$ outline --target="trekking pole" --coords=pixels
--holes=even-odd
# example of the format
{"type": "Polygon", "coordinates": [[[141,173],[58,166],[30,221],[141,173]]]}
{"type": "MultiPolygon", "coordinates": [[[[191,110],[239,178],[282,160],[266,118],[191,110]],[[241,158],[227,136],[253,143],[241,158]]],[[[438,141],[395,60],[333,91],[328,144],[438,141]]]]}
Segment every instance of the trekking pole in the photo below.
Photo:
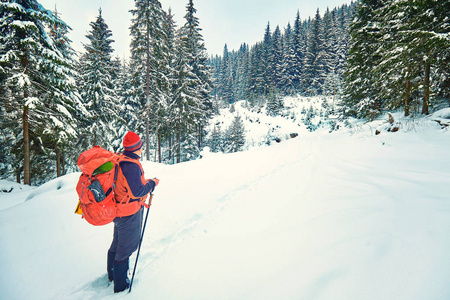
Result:
{"type": "Polygon", "coordinates": [[[133,280],[134,278],[138,260],[142,242],[144,234],[148,216],[152,199],[153,198],[153,194],[150,194],[149,203],[149,204],[146,215],[142,232],[140,239],[137,255],[136,259],[132,276],[129,289],[129,293],[131,292],[133,280]]]}

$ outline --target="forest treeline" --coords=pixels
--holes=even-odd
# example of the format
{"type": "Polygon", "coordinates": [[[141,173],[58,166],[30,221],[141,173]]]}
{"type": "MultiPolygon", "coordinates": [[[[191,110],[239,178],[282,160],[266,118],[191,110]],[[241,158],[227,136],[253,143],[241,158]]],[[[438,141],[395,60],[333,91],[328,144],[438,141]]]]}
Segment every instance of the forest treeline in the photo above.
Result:
{"type": "Polygon", "coordinates": [[[222,56],[208,57],[193,1],[187,0],[184,24],[177,26],[171,11],[164,11],[159,0],[135,0],[132,14],[130,58],[125,61],[113,56],[115,42],[100,9],[96,18],[91,22],[82,53],[75,53],[68,37],[70,29],[57,12],[46,9],[35,0],[0,1],[0,159],[0,178],[13,178],[26,184],[38,184],[76,169],[76,160],[80,153],[96,144],[112,151],[121,151],[121,139],[129,129],[144,137],[145,159],[166,163],[177,163],[197,158],[205,144],[220,151],[238,151],[242,146],[244,129],[239,117],[219,140],[217,128],[211,129],[209,122],[220,106],[244,100],[257,109],[266,106],[267,114],[280,114],[284,95],[332,96],[338,106],[332,112],[343,117],[374,118],[389,109],[404,109],[406,116],[415,111],[426,114],[438,104],[449,102],[450,25],[448,13],[450,2],[446,0],[364,0],[332,9],[303,20],[300,12],[293,12],[294,20],[284,27],[268,25],[261,29],[262,40],[254,45],[243,44],[238,50],[229,50],[225,44],[222,56]]]}
{"type": "Polygon", "coordinates": [[[242,44],[239,50],[230,52],[225,44],[223,56],[216,56],[211,58],[214,82],[213,96],[223,99],[229,103],[246,99],[253,104],[264,103],[268,97],[273,97],[277,95],[289,95],[300,94],[305,96],[322,95],[333,95],[340,93],[350,42],[349,27],[352,20],[355,7],[354,3],[330,10],[328,8],[322,17],[318,9],[313,19],[302,20],[299,10],[292,25],[289,21],[283,30],[277,25],[273,31],[269,23],[265,29],[263,40],[254,45],[242,44]]]}

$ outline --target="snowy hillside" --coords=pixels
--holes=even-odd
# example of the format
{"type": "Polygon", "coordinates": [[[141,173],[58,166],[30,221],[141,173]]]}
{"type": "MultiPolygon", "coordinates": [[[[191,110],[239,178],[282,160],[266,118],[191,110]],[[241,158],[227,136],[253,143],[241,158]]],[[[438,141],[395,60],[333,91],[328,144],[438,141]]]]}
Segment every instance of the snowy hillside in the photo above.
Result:
{"type": "MultiPolygon", "coordinates": [[[[415,120],[394,116],[400,131],[393,133],[385,131],[387,117],[369,124],[355,124],[330,133],[326,128],[311,133],[299,127],[297,138],[232,154],[203,153],[202,159],[176,165],[163,165],[147,162],[143,163],[147,177],[158,177],[162,181],[155,192],[132,293],[113,294],[113,287],[107,285],[106,268],[106,253],[112,239],[112,225],[93,227],[73,213],[77,202],[75,187],[79,173],[70,174],[33,189],[0,193],[0,299],[288,299],[379,300],[450,299],[450,178],[449,133],[433,119],[448,119],[445,109],[437,115],[415,120]],[[381,134],[374,135],[375,128],[382,128],[381,134]]],[[[293,128],[288,125],[279,124],[279,129],[289,134],[293,128]]],[[[248,132],[247,139],[260,137],[248,132]]],[[[1,180],[2,187],[10,184],[1,180]]],[[[135,259],[132,255],[131,269],[135,259]]]]}
{"type": "Polygon", "coordinates": [[[246,141],[244,148],[246,150],[250,148],[257,147],[264,145],[269,145],[277,141],[282,141],[290,138],[292,134],[297,135],[306,133],[317,130],[322,130],[329,131],[336,128],[337,116],[333,114],[332,108],[334,108],[333,97],[315,96],[317,97],[305,97],[297,96],[283,98],[283,102],[284,106],[276,116],[270,116],[267,112],[266,106],[250,108],[248,103],[244,101],[237,102],[228,108],[223,108],[219,110],[219,114],[214,117],[211,121],[208,130],[211,133],[216,125],[222,132],[230,127],[233,120],[233,116],[240,116],[244,124],[246,141]]]}

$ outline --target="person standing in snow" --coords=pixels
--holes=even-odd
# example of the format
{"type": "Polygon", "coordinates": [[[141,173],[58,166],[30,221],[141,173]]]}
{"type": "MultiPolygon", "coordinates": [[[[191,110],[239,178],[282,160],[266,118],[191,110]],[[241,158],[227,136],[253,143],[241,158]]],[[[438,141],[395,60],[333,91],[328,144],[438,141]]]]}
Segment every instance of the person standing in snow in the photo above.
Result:
{"type": "Polygon", "coordinates": [[[114,220],[114,234],[112,243],[108,251],[107,260],[107,269],[109,282],[114,281],[114,293],[126,290],[129,286],[129,280],[127,275],[129,267],[129,258],[133,252],[137,250],[140,240],[143,217],[143,204],[148,194],[152,192],[159,182],[157,178],[146,180],[145,178],[142,166],[139,161],[142,151],[142,141],[136,133],[129,131],[125,136],[123,142],[124,152],[120,155],[119,164],[115,189],[115,199],[117,203],[117,216],[114,220]]]}

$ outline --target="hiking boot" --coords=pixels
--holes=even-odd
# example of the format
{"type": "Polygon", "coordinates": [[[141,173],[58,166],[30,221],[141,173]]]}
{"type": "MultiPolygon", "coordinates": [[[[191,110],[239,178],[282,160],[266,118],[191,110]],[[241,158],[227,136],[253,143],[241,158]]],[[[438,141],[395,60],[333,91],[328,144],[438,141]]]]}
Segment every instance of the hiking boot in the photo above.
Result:
{"type": "Polygon", "coordinates": [[[114,273],[114,292],[116,293],[121,292],[129,288],[130,282],[127,275],[129,266],[129,262],[127,258],[126,260],[122,261],[118,261],[114,260],[113,275],[114,273]]]}
{"type": "Polygon", "coordinates": [[[114,262],[116,253],[114,252],[108,251],[107,260],[107,270],[108,278],[109,282],[112,282],[114,279],[114,271],[113,273],[114,267],[114,262]]]}

